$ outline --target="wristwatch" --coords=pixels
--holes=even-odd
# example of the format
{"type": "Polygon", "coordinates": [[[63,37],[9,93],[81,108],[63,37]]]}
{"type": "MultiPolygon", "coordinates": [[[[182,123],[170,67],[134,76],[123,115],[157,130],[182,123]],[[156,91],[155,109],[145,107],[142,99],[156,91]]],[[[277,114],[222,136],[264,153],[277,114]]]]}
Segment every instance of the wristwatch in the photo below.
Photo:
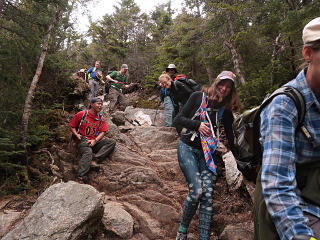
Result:
{"type": "Polygon", "coordinates": [[[297,235],[291,240],[318,240],[316,238],[308,235],[297,235]]]}

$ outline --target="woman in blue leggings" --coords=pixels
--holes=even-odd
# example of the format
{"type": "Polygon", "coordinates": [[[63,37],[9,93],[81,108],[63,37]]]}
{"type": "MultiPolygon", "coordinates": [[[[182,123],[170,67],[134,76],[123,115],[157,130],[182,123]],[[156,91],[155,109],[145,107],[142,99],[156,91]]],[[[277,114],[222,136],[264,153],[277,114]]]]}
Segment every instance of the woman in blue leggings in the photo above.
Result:
{"type": "Polygon", "coordinates": [[[218,76],[211,86],[201,92],[194,92],[177,116],[174,121],[174,125],[178,129],[182,129],[181,136],[178,147],[178,156],[179,164],[188,184],[189,192],[186,198],[183,210],[182,219],[177,234],[176,240],[186,240],[188,227],[200,203],[199,216],[199,222],[200,228],[199,239],[204,240],[210,239],[210,229],[213,212],[213,192],[217,177],[214,152],[219,143],[219,122],[223,122],[230,149],[236,157],[237,153],[233,144],[233,135],[232,126],[233,118],[232,111],[238,109],[240,102],[234,85],[235,75],[229,71],[223,71],[218,76]]]}

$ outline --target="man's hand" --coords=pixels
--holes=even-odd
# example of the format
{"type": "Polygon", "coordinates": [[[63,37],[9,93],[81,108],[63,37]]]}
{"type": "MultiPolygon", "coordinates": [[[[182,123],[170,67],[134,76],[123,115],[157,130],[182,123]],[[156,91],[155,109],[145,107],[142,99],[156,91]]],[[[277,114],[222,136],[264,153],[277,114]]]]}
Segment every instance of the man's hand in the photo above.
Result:
{"type": "Polygon", "coordinates": [[[79,141],[80,139],[81,141],[81,137],[83,137],[78,133],[76,133],[75,135],[79,141]]]}
{"type": "Polygon", "coordinates": [[[118,81],[113,79],[108,75],[107,74],[106,79],[113,82],[118,83],[118,81]]]}
{"type": "Polygon", "coordinates": [[[311,236],[305,235],[297,235],[292,239],[295,240],[317,240],[317,239],[311,236]]]}
{"type": "Polygon", "coordinates": [[[292,240],[318,240],[316,238],[306,235],[298,235],[294,236],[292,240]]]}
{"type": "Polygon", "coordinates": [[[206,123],[202,122],[201,123],[198,130],[200,133],[201,134],[205,136],[208,136],[212,134],[211,131],[211,129],[207,126],[209,125],[210,127],[210,123],[206,123]]]}
{"type": "Polygon", "coordinates": [[[94,140],[88,140],[89,146],[92,147],[95,145],[97,141],[95,140],[97,139],[92,139],[94,140]]]}

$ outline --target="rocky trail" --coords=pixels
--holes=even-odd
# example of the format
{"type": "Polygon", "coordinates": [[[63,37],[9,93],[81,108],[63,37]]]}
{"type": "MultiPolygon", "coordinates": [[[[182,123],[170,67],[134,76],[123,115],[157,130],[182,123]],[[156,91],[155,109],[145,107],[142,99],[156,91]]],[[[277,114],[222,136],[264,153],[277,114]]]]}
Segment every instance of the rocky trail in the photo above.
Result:
{"type": "MultiPolygon", "coordinates": [[[[129,107],[123,112],[116,112],[109,117],[108,105],[105,101],[103,111],[107,117],[109,131],[108,136],[115,139],[117,143],[114,153],[102,163],[102,167],[98,172],[90,171],[88,185],[73,182],[77,156],[67,147],[55,145],[48,151],[52,153],[53,163],[51,167],[58,183],[51,186],[37,199],[33,197],[17,197],[0,201],[0,237],[5,235],[4,239],[88,239],[109,240],[128,239],[132,240],[157,239],[175,239],[185,198],[187,194],[187,186],[183,175],[178,165],[177,154],[178,135],[174,128],[164,127],[163,117],[163,110],[143,109],[129,107]],[[137,116],[147,117],[151,121],[137,121],[137,116]],[[69,191],[75,194],[67,197],[69,191]],[[51,208],[56,208],[56,214],[51,208]],[[5,236],[12,228],[14,230],[5,236]],[[72,213],[65,209],[71,209],[72,213]]],[[[243,180],[235,187],[227,184],[225,163],[222,158],[217,160],[219,176],[214,194],[214,213],[211,240],[253,240],[252,203],[248,188],[243,180]]],[[[190,225],[188,239],[197,239],[198,233],[198,221],[196,216],[190,225]]],[[[226,147],[219,148],[221,155],[227,152],[226,147]]]]}

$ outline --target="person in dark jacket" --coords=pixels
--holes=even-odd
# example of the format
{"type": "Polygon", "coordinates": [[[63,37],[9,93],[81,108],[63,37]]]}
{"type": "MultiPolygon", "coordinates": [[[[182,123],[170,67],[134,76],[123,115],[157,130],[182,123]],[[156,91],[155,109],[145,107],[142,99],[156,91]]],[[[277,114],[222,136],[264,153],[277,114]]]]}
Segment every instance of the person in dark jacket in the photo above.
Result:
{"type": "Polygon", "coordinates": [[[193,92],[193,90],[186,85],[179,81],[175,81],[166,73],[164,72],[160,75],[159,80],[159,85],[164,88],[170,91],[170,96],[174,104],[174,110],[176,115],[179,111],[179,105],[183,105],[186,103],[190,96],[193,92]]]}
{"type": "Polygon", "coordinates": [[[213,212],[213,191],[217,177],[214,152],[219,143],[219,123],[223,121],[229,146],[234,153],[232,124],[233,120],[232,111],[239,108],[240,102],[235,87],[235,75],[229,71],[222,71],[217,78],[209,88],[203,90],[203,92],[198,91],[193,93],[174,120],[174,124],[177,128],[183,128],[178,147],[178,159],[180,167],[186,179],[189,190],[183,209],[182,219],[177,234],[176,240],[187,240],[187,230],[200,202],[199,219],[199,224],[200,230],[199,239],[204,240],[210,239],[210,228],[213,212]]]}
{"type": "MultiPolygon", "coordinates": [[[[174,104],[170,95],[170,90],[166,88],[162,87],[160,87],[160,102],[162,102],[164,107],[165,115],[165,124],[167,127],[171,127],[175,112],[174,109],[174,104]]],[[[169,64],[167,68],[166,67],[166,71],[173,81],[175,79],[177,72],[176,66],[173,64],[169,64]]]]}

